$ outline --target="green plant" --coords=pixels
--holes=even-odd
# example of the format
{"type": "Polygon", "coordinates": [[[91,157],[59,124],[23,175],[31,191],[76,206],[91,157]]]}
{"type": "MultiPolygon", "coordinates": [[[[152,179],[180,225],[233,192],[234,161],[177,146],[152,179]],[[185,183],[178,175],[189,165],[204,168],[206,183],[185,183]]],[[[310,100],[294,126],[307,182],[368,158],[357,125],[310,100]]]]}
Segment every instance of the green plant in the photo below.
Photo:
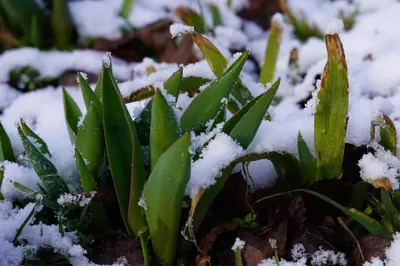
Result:
{"type": "Polygon", "coordinates": [[[47,48],[54,45],[59,49],[69,49],[73,41],[73,33],[74,29],[68,7],[68,0],[58,0],[53,2],[52,9],[49,14],[33,0],[14,0],[16,1],[0,0],[0,9],[1,21],[4,28],[0,35],[0,41],[5,48],[11,47],[28,46],[34,46],[38,48],[47,48]],[[49,36],[50,30],[42,30],[50,28],[53,30],[53,34],[49,36]]]}
{"type": "Polygon", "coordinates": [[[252,229],[253,228],[255,228],[259,226],[259,224],[255,221],[257,217],[257,215],[252,213],[248,213],[243,219],[239,218],[233,218],[233,222],[239,225],[240,227],[252,229]]]}

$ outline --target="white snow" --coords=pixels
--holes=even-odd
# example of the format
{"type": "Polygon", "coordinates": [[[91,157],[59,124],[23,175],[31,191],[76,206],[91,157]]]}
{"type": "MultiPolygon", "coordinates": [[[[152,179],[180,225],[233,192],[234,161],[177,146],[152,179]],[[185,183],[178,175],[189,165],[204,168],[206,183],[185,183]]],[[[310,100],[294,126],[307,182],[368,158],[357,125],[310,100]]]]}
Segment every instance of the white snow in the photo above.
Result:
{"type": "Polygon", "coordinates": [[[237,238],[236,237],[235,242],[231,249],[234,251],[236,251],[238,249],[242,249],[244,247],[245,243],[245,241],[243,241],[239,238],[237,238]]]}
{"type": "Polygon", "coordinates": [[[172,38],[186,34],[190,34],[195,32],[195,30],[193,26],[189,26],[177,23],[173,23],[170,27],[170,32],[172,36],[172,38]]]}

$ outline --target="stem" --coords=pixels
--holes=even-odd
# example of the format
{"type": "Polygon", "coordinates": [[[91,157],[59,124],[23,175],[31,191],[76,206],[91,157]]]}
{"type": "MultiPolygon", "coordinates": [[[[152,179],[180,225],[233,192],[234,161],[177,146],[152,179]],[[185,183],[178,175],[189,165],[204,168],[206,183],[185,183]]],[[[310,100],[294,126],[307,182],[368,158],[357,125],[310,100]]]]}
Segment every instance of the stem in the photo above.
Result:
{"type": "Polygon", "coordinates": [[[277,250],[278,249],[274,249],[275,255],[275,261],[277,266],[280,266],[279,258],[277,250]]]}
{"type": "Polygon", "coordinates": [[[20,227],[18,228],[13,240],[12,241],[13,245],[14,243],[15,245],[18,238],[22,232],[23,229],[28,223],[33,216],[35,212],[36,207],[40,204],[40,199],[34,206],[29,214],[20,227]]]}
{"type": "Polygon", "coordinates": [[[241,250],[238,246],[238,248],[236,248],[235,252],[236,266],[243,266],[241,255],[241,250]]]}
{"type": "Polygon", "coordinates": [[[145,238],[143,233],[139,233],[140,242],[141,242],[142,251],[144,259],[144,264],[145,266],[149,266],[150,265],[149,254],[149,253],[145,238]]]}

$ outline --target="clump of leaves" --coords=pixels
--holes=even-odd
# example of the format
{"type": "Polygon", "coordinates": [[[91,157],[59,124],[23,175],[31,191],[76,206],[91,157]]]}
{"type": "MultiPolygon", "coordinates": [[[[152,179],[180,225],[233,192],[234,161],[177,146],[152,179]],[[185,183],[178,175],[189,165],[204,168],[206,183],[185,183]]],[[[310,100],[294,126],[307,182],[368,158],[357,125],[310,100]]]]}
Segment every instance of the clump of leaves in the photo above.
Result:
{"type": "Polygon", "coordinates": [[[74,40],[74,28],[68,7],[68,0],[59,0],[52,2],[50,14],[46,9],[42,7],[34,0],[14,0],[16,1],[0,0],[0,6],[1,24],[4,27],[0,34],[0,42],[5,48],[25,46],[33,46],[39,48],[57,47],[59,49],[66,49],[70,48],[74,40]]]}
{"type": "Polygon", "coordinates": [[[20,91],[25,92],[31,91],[37,88],[45,87],[51,85],[57,85],[57,78],[40,78],[40,74],[38,70],[30,66],[25,66],[20,68],[12,69],[9,74],[9,84],[13,87],[20,91]]]}

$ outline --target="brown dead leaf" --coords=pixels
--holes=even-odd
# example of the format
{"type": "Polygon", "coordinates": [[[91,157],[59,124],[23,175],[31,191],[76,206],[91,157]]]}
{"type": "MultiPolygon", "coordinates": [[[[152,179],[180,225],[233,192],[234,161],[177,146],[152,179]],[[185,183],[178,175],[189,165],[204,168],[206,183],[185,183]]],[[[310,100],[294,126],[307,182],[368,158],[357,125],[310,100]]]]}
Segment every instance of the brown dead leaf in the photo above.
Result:
{"type": "Polygon", "coordinates": [[[248,5],[238,13],[239,16],[247,20],[253,21],[265,29],[268,29],[270,26],[271,19],[274,14],[281,11],[279,0],[272,0],[268,1],[262,0],[250,0],[248,5]]]}
{"type": "Polygon", "coordinates": [[[246,243],[246,244],[242,251],[242,256],[246,266],[257,266],[265,257],[263,253],[258,249],[253,246],[246,243]]]}
{"type": "MultiPolygon", "coordinates": [[[[391,239],[383,238],[370,235],[360,239],[359,242],[364,256],[366,261],[370,261],[371,259],[375,257],[384,258],[385,254],[385,249],[389,247],[391,243],[391,239]]],[[[359,266],[363,265],[364,263],[361,258],[361,256],[358,248],[355,248],[354,252],[353,253],[353,257],[356,265],[359,266]]]]}
{"type": "Polygon", "coordinates": [[[218,236],[219,235],[226,232],[232,231],[236,229],[237,229],[238,225],[232,222],[227,222],[213,227],[201,240],[199,245],[200,251],[200,253],[196,258],[195,266],[202,266],[209,265],[211,260],[210,259],[210,252],[215,241],[218,236]]]}

